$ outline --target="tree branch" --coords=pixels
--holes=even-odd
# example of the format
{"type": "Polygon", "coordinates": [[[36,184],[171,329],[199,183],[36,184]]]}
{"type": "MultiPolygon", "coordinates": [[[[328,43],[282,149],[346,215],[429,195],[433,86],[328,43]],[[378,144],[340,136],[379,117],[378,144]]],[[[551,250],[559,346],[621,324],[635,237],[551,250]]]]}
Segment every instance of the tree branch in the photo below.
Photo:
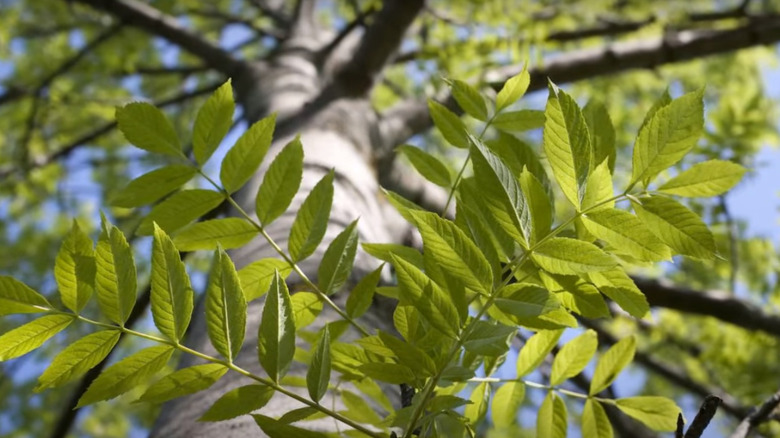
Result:
{"type": "MultiPolygon", "coordinates": [[[[605,48],[580,50],[564,54],[549,61],[545,67],[532,70],[529,91],[541,90],[546,86],[548,77],[559,84],[568,83],[640,68],[649,69],[663,65],[717,54],[721,54],[755,46],[775,43],[780,41],[780,19],[775,16],[753,16],[746,24],[732,29],[722,30],[695,30],[672,33],[660,38],[616,43],[605,48]]],[[[402,143],[411,136],[430,128],[432,124],[425,101],[418,101],[416,105],[405,102],[398,105],[405,105],[404,117],[395,120],[396,134],[387,129],[386,141],[393,145],[402,143]]],[[[490,82],[490,86],[499,90],[507,79],[520,71],[521,66],[512,66],[496,70],[491,76],[502,79],[490,82]]]]}
{"type": "Polygon", "coordinates": [[[745,418],[739,425],[730,438],[747,438],[753,428],[769,420],[773,412],[780,403],[780,390],[766,400],[745,418]]]}
{"type": "Polygon", "coordinates": [[[183,26],[174,18],[161,12],[153,7],[135,0],[75,0],[80,3],[88,5],[108,13],[130,25],[143,29],[151,34],[165,39],[201,59],[212,68],[228,76],[233,76],[243,63],[216,45],[203,38],[197,33],[183,26]]]}
{"type": "MultiPolygon", "coordinates": [[[[68,156],[76,149],[97,139],[110,132],[116,127],[117,123],[114,121],[106,123],[60,148],[48,155],[34,159],[27,168],[23,169],[16,166],[10,166],[0,170],[0,181],[6,182],[10,176],[17,173],[23,173],[32,169],[43,167],[68,156]]],[[[152,103],[156,106],[163,108],[184,102],[192,98],[211,93],[222,84],[220,82],[207,85],[192,91],[181,93],[170,98],[152,103]]]]}

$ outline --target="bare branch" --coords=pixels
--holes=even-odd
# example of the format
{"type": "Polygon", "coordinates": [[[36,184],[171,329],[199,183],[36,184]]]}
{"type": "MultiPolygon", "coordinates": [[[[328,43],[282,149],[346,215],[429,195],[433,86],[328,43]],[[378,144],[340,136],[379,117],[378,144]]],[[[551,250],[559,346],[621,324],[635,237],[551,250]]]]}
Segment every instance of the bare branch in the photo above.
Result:
{"type": "Polygon", "coordinates": [[[383,2],[383,7],[376,15],[373,21],[364,34],[354,56],[343,68],[334,82],[339,91],[338,95],[345,96],[361,96],[370,90],[386,63],[398,48],[406,31],[421,10],[424,4],[424,0],[393,0],[383,2]]]}
{"type": "Polygon", "coordinates": [[[766,400],[745,418],[739,425],[730,438],[747,438],[753,428],[769,420],[773,412],[780,403],[780,390],[766,400]]]}
{"type": "Polygon", "coordinates": [[[197,33],[181,25],[175,18],[165,14],[151,6],[134,0],[75,0],[80,3],[88,5],[94,8],[108,13],[128,24],[145,30],[151,34],[165,39],[200,58],[212,68],[228,76],[233,76],[243,63],[218,46],[203,38],[197,33]]]}
{"type": "MultiPolygon", "coordinates": [[[[780,42],[780,18],[773,15],[767,16],[754,16],[745,24],[728,30],[709,30],[685,31],[669,34],[660,38],[616,43],[604,48],[581,50],[564,54],[549,61],[545,67],[532,70],[529,92],[545,88],[548,77],[559,84],[573,82],[617,73],[633,69],[651,69],[666,64],[690,60],[707,56],[726,53],[745,48],[780,42]]],[[[432,124],[425,101],[420,99],[415,106],[406,101],[400,104],[405,107],[403,117],[394,119],[397,132],[386,129],[386,141],[393,145],[402,143],[408,138],[430,128],[432,124]]],[[[511,66],[494,71],[492,76],[500,79],[489,83],[495,89],[500,89],[507,78],[519,72],[522,66],[511,66]]],[[[388,111],[396,111],[395,107],[388,111]]]]}
{"type": "Polygon", "coordinates": [[[748,330],[759,330],[780,338],[780,316],[765,314],[760,307],[736,298],[725,292],[709,291],[699,291],[673,285],[669,281],[634,277],[634,281],[641,291],[645,294],[650,305],[656,307],[662,307],[689,313],[706,316],[710,316],[748,330]]]}
{"type": "Polygon", "coordinates": [[[697,414],[685,434],[684,438],[700,438],[714,416],[722,400],[718,396],[708,395],[705,398],[697,414]]]}

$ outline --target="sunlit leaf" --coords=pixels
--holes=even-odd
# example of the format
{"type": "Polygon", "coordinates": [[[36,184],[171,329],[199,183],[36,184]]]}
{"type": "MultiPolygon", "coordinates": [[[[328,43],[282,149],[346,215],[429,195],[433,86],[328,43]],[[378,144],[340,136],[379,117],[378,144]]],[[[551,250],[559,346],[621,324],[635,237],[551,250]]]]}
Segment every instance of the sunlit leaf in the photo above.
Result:
{"type": "Polygon", "coordinates": [[[224,201],[224,194],[211,190],[193,189],[191,190],[183,190],[175,193],[154,207],[138,227],[137,234],[142,235],[150,235],[153,231],[153,223],[155,223],[167,233],[172,233],[216,208],[224,201]]]}
{"type": "Polygon", "coordinates": [[[278,271],[282,278],[286,279],[288,275],[292,272],[292,268],[286,261],[273,258],[268,258],[257,260],[242,268],[238,272],[239,279],[247,301],[248,302],[258,298],[266,294],[271,284],[274,277],[274,272],[278,271]]]}
{"type": "Polygon", "coordinates": [[[521,377],[528,374],[536,369],[545,359],[557,344],[563,330],[542,330],[529,338],[519,352],[517,362],[517,376],[521,377]]]}
{"type": "Polygon", "coordinates": [[[593,271],[603,271],[615,267],[617,263],[612,257],[591,243],[568,238],[556,237],[548,239],[537,247],[532,256],[533,260],[541,267],[549,272],[567,275],[593,271]]]}
{"type": "Polygon", "coordinates": [[[43,312],[53,307],[45,298],[23,283],[9,276],[0,276],[0,316],[17,313],[34,313],[43,312]]]}
{"type": "Polygon", "coordinates": [[[536,438],[565,438],[567,431],[567,411],[566,406],[562,399],[555,393],[550,391],[542,403],[537,413],[537,427],[536,438]]]}
{"type": "Polygon", "coordinates": [[[735,186],[742,178],[747,170],[738,164],[729,161],[717,160],[711,160],[702,163],[698,163],[665,183],[657,190],[661,192],[686,197],[708,197],[723,194],[735,186]]]}
{"type": "Polygon", "coordinates": [[[566,380],[580,373],[590,361],[596,352],[598,343],[596,334],[593,330],[588,330],[577,337],[565,344],[556,355],[552,366],[550,378],[550,384],[554,386],[562,383],[566,380]]]}
{"type": "Polygon", "coordinates": [[[265,156],[271,144],[277,116],[273,114],[256,122],[239,138],[233,147],[229,149],[221,164],[220,179],[225,190],[229,193],[233,193],[243,186],[254,174],[265,156]]]}
{"type": "Polygon", "coordinates": [[[602,163],[606,160],[608,164],[608,169],[610,173],[615,170],[616,150],[615,144],[616,136],[614,126],[605,106],[601,101],[593,99],[587,103],[582,112],[587,125],[593,150],[594,164],[602,163]]]}
{"type": "Polygon", "coordinates": [[[496,100],[496,112],[500,111],[520,99],[525,93],[530,83],[530,76],[527,68],[527,64],[525,64],[520,72],[506,81],[497,95],[496,100]]]}
{"type": "Polygon", "coordinates": [[[583,222],[588,231],[598,238],[615,247],[619,252],[627,254],[641,261],[659,261],[671,259],[671,252],[668,246],[656,237],[641,220],[634,215],[626,211],[617,209],[610,209],[592,212],[582,217],[583,222]]]}
{"type": "Polygon", "coordinates": [[[317,294],[310,292],[297,292],[290,297],[293,319],[297,330],[305,327],[312,323],[323,309],[323,302],[317,294]]]}
{"type": "Polygon", "coordinates": [[[582,437],[605,438],[614,438],[613,429],[610,421],[604,409],[599,402],[589,399],[585,403],[582,415],[582,437]]]}
{"type": "Polygon", "coordinates": [[[226,249],[238,248],[245,245],[255,237],[259,232],[253,224],[242,218],[220,218],[194,223],[179,231],[174,237],[174,242],[180,251],[213,250],[219,247],[226,249]]]}
{"type": "Polygon", "coordinates": [[[525,397],[525,385],[521,382],[506,382],[497,390],[493,398],[491,406],[491,418],[494,425],[498,428],[507,428],[515,423],[521,406],[525,397]]]}
{"type": "Polygon", "coordinates": [[[58,314],[54,315],[46,315],[7,332],[0,336],[0,363],[23,355],[38,348],[49,339],[64,329],[74,320],[74,316],[63,314],[58,314]]]}
{"type": "Polygon", "coordinates": [[[172,125],[162,111],[151,104],[143,102],[133,102],[116,109],[116,118],[119,129],[130,143],[139,148],[150,152],[177,157],[184,157],[179,139],[172,125]]]}
{"type": "Polygon", "coordinates": [[[185,334],[190,321],[193,308],[193,297],[194,293],[185,267],[174,244],[164,231],[155,225],[152,255],[151,298],[152,315],[156,326],[162,333],[174,342],[179,342],[185,334]]]}
{"type": "Polygon", "coordinates": [[[629,336],[614,344],[610,349],[602,355],[597,364],[591,383],[589,393],[591,395],[595,395],[610,386],[619,373],[633,360],[636,348],[636,338],[633,336],[629,336]]]}
{"type": "Polygon", "coordinates": [[[107,223],[104,217],[102,229],[96,248],[96,270],[95,283],[98,300],[102,313],[110,320],[121,326],[126,322],[132,311],[136,301],[137,287],[136,269],[132,252],[126,239],[122,232],[116,227],[107,223]]]}
{"type": "Polygon", "coordinates": [[[677,419],[680,409],[673,401],[665,397],[649,396],[638,396],[633,397],[618,399],[615,402],[618,409],[654,430],[661,431],[672,431],[676,430],[677,419]]]}
{"type": "Polygon", "coordinates": [[[428,100],[428,106],[430,113],[435,125],[447,142],[456,147],[465,149],[469,147],[469,142],[465,125],[461,119],[446,107],[437,102],[432,100],[428,100]]]}
{"type": "Polygon", "coordinates": [[[697,214],[675,200],[659,196],[640,197],[640,203],[634,202],[633,206],[639,219],[661,240],[672,248],[676,253],[708,261],[714,259],[716,250],[715,240],[710,230],[697,214]]]}
{"type": "Polygon", "coordinates": [[[153,384],[146,390],[139,400],[154,403],[161,403],[176,398],[192,394],[207,389],[219,380],[228,370],[223,364],[203,364],[181,369],[174,372],[164,377],[153,384]]]}
{"type": "Polygon", "coordinates": [[[229,78],[224,84],[217,88],[198,111],[193,128],[193,153],[197,162],[202,166],[214,152],[228,132],[230,128],[235,107],[233,98],[231,82],[229,78]]]}

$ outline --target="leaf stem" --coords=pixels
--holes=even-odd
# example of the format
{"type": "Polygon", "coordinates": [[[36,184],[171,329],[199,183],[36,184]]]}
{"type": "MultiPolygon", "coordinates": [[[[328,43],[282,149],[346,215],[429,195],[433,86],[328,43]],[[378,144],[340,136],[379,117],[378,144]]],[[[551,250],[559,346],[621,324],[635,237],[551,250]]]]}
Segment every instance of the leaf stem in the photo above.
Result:
{"type": "Polygon", "coordinates": [[[317,294],[319,298],[335,311],[342,318],[354,327],[364,336],[370,336],[369,332],[352,318],[335,303],[315,284],[311,281],[308,277],[300,268],[284,251],[273,239],[266,231],[263,226],[248,214],[223,188],[204,173],[199,170],[200,174],[211,184],[220,191],[225,194],[227,202],[240,213],[239,214],[246,220],[258,231],[267,242],[292,269],[300,277],[303,282],[317,294]]]}

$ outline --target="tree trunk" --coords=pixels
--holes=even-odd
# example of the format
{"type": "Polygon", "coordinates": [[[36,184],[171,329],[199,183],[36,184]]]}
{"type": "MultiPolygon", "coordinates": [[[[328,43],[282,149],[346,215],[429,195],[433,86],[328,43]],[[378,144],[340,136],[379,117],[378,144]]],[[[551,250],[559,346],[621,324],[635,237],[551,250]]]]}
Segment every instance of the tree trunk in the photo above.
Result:
{"type": "MultiPolygon", "coordinates": [[[[373,146],[379,142],[377,116],[366,98],[335,100],[314,111],[301,111],[328,81],[327,71],[313,62],[314,40],[290,41],[269,64],[256,64],[241,73],[234,80],[236,99],[244,108],[247,121],[251,123],[275,111],[279,120],[274,142],[262,167],[256,175],[237,195],[237,200],[246,211],[253,212],[256,194],[269,162],[299,132],[305,153],[304,171],[301,187],[288,211],[268,227],[267,231],[282,248],[286,248],[290,227],[303,200],[317,182],[331,169],[335,169],[333,206],[326,236],[315,253],[299,264],[304,273],[315,282],[319,263],[329,242],[352,221],[359,218],[358,227],[360,242],[400,242],[409,234],[404,221],[383,199],[380,193],[374,159],[373,146]]],[[[223,438],[264,436],[251,417],[242,416],[230,421],[200,424],[196,421],[220,396],[232,388],[256,382],[235,373],[228,373],[209,390],[164,404],[151,437],[219,437],[223,438]]],[[[256,345],[263,300],[251,302],[248,310],[246,346],[236,361],[238,365],[258,375],[265,375],[258,363],[256,345]]],[[[260,238],[230,253],[238,269],[261,258],[278,257],[273,249],[260,238]]],[[[206,332],[203,306],[198,306],[186,344],[197,350],[215,354],[206,332]]],[[[361,322],[370,329],[379,328],[391,331],[393,303],[387,302],[374,304],[361,322]]],[[[278,393],[261,412],[275,417],[304,406],[278,393]]],[[[352,280],[356,280],[377,267],[377,261],[358,251],[352,280]]],[[[345,430],[343,423],[337,426],[331,418],[308,422],[306,426],[325,431],[345,430]]],[[[338,315],[326,306],[319,318],[307,330],[319,330],[327,322],[339,319],[338,315]]],[[[306,367],[296,361],[287,375],[305,376],[306,367]]],[[[301,281],[294,274],[287,280],[291,291],[301,290],[301,281]]],[[[189,366],[199,363],[194,357],[184,357],[180,366],[189,366]]],[[[333,298],[343,308],[346,296],[343,292],[333,298]]],[[[298,346],[307,350],[310,346],[298,338],[298,346]]],[[[326,406],[338,401],[325,398],[321,403],[326,406]]],[[[306,397],[305,388],[297,388],[306,397]]]]}

